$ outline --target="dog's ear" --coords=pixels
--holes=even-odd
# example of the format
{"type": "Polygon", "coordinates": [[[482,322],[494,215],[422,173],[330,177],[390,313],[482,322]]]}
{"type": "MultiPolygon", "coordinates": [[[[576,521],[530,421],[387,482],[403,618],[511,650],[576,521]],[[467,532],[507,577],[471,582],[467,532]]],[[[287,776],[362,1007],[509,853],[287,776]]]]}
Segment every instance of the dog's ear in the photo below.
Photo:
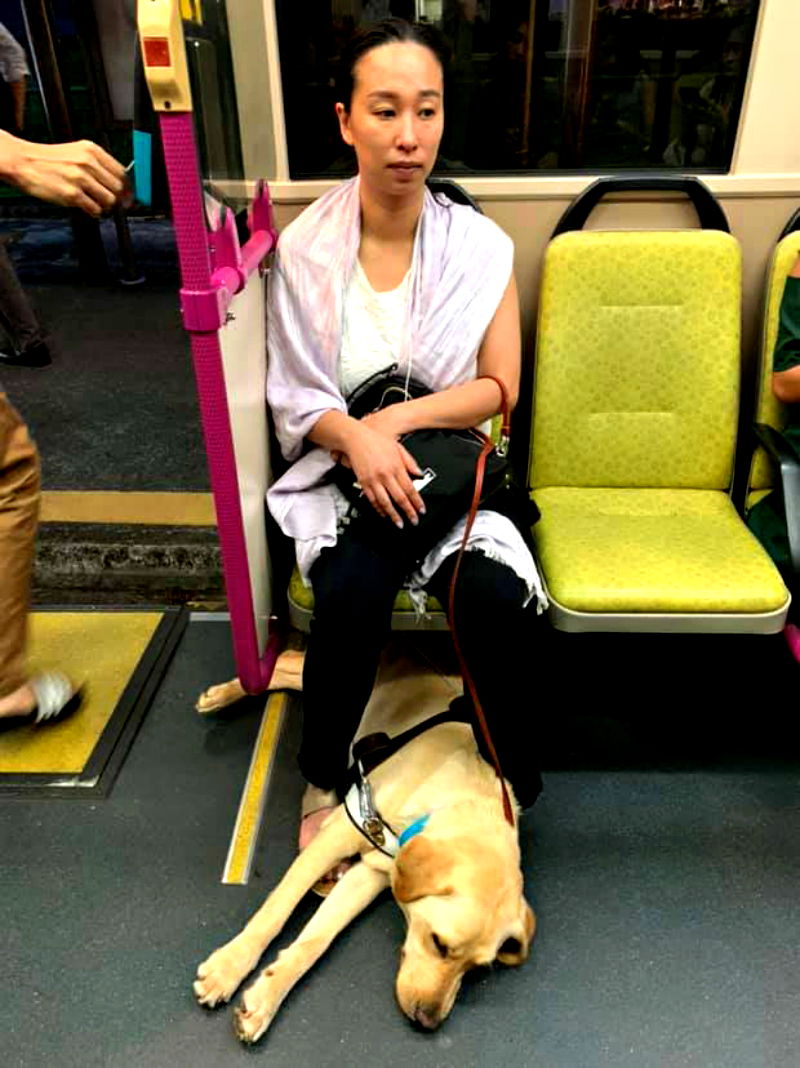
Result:
{"type": "Polygon", "coordinates": [[[535,931],[536,923],[534,913],[523,897],[522,904],[521,929],[518,933],[522,937],[511,936],[502,943],[497,952],[497,961],[505,965],[514,966],[522,964],[528,955],[531,942],[535,931]]]}
{"type": "Polygon", "coordinates": [[[452,886],[447,882],[453,861],[443,858],[436,848],[428,839],[420,835],[411,839],[397,854],[393,871],[392,880],[393,893],[398,902],[406,903],[431,895],[442,895],[452,892],[452,886]]]}

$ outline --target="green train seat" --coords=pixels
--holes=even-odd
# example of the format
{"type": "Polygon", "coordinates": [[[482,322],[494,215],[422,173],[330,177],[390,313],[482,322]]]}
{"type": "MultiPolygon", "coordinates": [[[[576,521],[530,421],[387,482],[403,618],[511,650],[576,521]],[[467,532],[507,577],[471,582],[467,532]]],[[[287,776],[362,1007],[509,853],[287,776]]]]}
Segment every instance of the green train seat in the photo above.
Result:
{"type": "Polygon", "coordinates": [[[556,628],[571,631],[735,632],[774,633],[783,627],[790,599],[778,570],[737,513],[730,497],[739,410],[741,278],[740,249],[717,202],[701,182],[689,178],[603,179],[589,187],[564,215],[545,254],[539,312],[529,482],[542,516],[534,531],[537,554],[550,600],[550,617],[556,628]],[[581,226],[604,193],[647,188],[687,192],[698,211],[702,229],[659,231],[582,231],[581,226]]]}

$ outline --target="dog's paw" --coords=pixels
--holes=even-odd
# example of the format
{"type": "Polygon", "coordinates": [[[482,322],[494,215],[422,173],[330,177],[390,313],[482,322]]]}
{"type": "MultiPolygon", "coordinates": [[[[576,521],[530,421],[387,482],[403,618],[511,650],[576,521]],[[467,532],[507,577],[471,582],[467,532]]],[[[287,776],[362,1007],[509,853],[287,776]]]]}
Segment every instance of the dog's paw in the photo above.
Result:
{"type": "Polygon", "coordinates": [[[197,969],[197,978],[192,986],[199,1004],[212,1008],[221,1003],[228,1002],[242,981],[256,964],[234,941],[213,952],[197,969]]]}
{"type": "Polygon", "coordinates": [[[234,1029],[239,1039],[246,1044],[253,1044],[261,1038],[269,1026],[280,1004],[280,999],[276,1000],[271,994],[268,972],[261,977],[244,993],[240,1007],[234,1009],[234,1029]]]}

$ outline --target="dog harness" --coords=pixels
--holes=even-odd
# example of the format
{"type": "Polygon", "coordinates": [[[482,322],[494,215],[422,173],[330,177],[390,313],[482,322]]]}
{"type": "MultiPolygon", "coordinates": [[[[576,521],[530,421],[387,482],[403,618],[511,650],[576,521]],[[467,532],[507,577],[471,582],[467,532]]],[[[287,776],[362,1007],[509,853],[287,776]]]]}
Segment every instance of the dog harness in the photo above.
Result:
{"type": "Polygon", "coordinates": [[[428,730],[443,723],[454,722],[470,723],[470,719],[448,709],[393,738],[382,732],[367,735],[356,743],[353,748],[354,761],[349,771],[343,803],[350,820],[371,845],[390,858],[394,858],[401,847],[424,828],[431,814],[425,815],[414,821],[399,834],[385,821],[375,806],[371,785],[367,776],[373,770],[414,738],[428,730]]]}

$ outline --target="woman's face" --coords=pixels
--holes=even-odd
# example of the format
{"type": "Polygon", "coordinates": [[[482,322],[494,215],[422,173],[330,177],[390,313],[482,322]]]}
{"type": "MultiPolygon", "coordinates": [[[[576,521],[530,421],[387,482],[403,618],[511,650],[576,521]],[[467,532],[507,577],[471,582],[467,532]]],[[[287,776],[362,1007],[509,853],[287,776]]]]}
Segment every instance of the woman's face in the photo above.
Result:
{"type": "Polygon", "coordinates": [[[418,194],[435,161],[443,130],[443,78],[441,66],[434,53],[424,46],[410,42],[394,42],[371,49],[360,58],[354,69],[354,85],[349,113],[341,103],[336,108],[343,140],[355,149],[361,179],[376,192],[397,196],[418,194]]]}

